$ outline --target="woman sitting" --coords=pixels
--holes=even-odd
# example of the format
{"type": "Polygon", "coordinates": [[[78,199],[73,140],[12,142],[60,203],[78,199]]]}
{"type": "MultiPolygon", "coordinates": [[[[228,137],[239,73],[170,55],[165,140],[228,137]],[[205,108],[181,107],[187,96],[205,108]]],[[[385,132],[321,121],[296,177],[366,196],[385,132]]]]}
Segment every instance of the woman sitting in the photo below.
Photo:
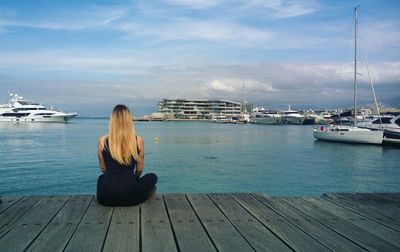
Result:
{"type": "Polygon", "coordinates": [[[155,190],[155,185],[157,181],[157,176],[152,173],[140,177],[142,173],[144,164],[144,145],[142,137],[135,135],[132,116],[128,108],[124,105],[116,105],[113,110],[110,117],[108,134],[99,138],[98,150],[98,154],[100,169],[104,174],[99,176],[97,184],[97,199],[100,204],[110,206],[128,206],[140,204],[150,197],[155,190]]]}

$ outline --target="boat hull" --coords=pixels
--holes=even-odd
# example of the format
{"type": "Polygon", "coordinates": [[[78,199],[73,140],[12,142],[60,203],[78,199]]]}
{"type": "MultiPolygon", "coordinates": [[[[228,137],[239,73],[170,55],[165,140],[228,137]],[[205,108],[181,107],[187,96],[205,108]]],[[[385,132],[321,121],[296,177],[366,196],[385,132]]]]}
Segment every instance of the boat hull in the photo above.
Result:
{"type": "Polygon", "coordinates": [[[314,129],[313,132],[314,137],[318,140],[336,142],[352,143],[375,144],[382,144],[383,136],[383,131],[374,131],[365,129],[350,127],[345,130],[336,130],[339,128],[330,128],[320,127],[314,129]]]}
{"type": "Polygon", "coordinates": [[[388,143],[396,144],[400,144],[400,132],[398,131],[388,130],[384,130],[383,137],[383,142],[388,143]]]}
{"type": "Polygon", "coordinates": [[[0,122],[4,122],[21,123],[30,123],[51,122],[60,123],[67,122],[74,117],[78,115],[76,114],[63,114],[59,115],[53,115],[48,117],[38,116],[18,117],[20,118],[14,117],[0,117],[0,122]]]}
{"type": "Polygon", "coordinates": [[[265,117],[261,118],[257,118],[253,119],[252,123],[256,124],[271,125],[277,125],[282,124],[282,119],[279,117],[265,117]]]}
{"type": "Polygon", "coordinates": [[[283,122],[287,124],[291,124],[298,125],[304,124],[303,123],[305,119],[304,117],[290,117],[284,116],[283,118],[283,122]]]}

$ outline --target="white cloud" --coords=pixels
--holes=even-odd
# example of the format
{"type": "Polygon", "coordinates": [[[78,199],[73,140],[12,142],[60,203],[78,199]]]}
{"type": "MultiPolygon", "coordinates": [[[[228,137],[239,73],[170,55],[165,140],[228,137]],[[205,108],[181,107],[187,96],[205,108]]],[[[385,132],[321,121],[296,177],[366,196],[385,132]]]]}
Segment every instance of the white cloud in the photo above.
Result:
{"type": "Polygon", "coordinates": [[[166,0],[165,2],[169,4],[186,7],[196,9],[204,9],[216,6],[223,2],[224,1],[218,0],[166,0]]]}
{"type": "Polygon", "coordinates": [[[209,86],[211,90],[211,91],[224,92],[234,92],[235,90],[235,88],[231,86],[221,82],[220,80],[213,80],[209,86]]]}
{"type": "Polygon", "coordinates": [[[250,0],[244,5],[244,9],[256,9],[263,12],[265,16],[270,18],[279,19],[290,18],[309,14],[317,11],[320,7],[317,1],[311,0],[306,1],[296,0],[250,0]]]}
{"type": "Polygon", "coordinates": [[[147,40],[154,41],[154,43],[163,43],[171,41],[190,42],[210,42],[223,44],[225,46],[231,46],[245,48],[258,48],[263,47],[273,39],[274,35],[272,32],[244,26],[235,23],[210,21],[195,20],[184,18],[168,22],[152,25],[152,27],[138,23],[121,25],[120,29],[131,34],[132,37],[145,37],[147,40]]]}
{"type": "Polygon", "coordinates": [[[368,51],[373,50],[381,50],[388,47],[400,47],[400,22],[396,20],[381,20],[381,21],[370,23],[364,27],[360,27],[362,37],[362,41],[368,51]]]}
{"type": "Polygon", "coordinates": [[[112,23],[125,17],[128,13],[128,9],[124,7],[112,6],[104,7],[92,6],[87,8],[78,10],[63,10],[58,13],[40,16],[33,19],[16,19],[16,15],[9,15],[2,17],[0,14],[0,28],[9,27],[19,27],[54,30],[84,30],[91,29],[93,30],[103,28],[111,28],[112,23]]]}
{"type": "MultiPolygon", "coordinates": [[[[352,74],[342,74],[342,70],[349,71],[351,68],[350,64],[344,68],[338,64],[252,64],[230,65],[207,65],[196,67],[189,67],[181,65],[155,65],[141,66],[140,62],[117,61],[116,57],[105,59],[101,62],[94,58],[81,61],[83,65],[78,68],[67,68],[57,67],[57,63],[65,67],[65,63],[45,60],[44,62],[32,60],[20,70],[14,67],[12,71],[7,71],[6,63],[0,61],[0,73],[9,77],[1,80],[0,93],[6,93],[10,90],[16,91],[26,96],[36,94],[37,99],[55,103],[59,99],[65,103],[82,103],[89,104],[108,103],[132,101],[139,103],[154,104],[161,98],[177,97],[186,98],[207,98],[226,99],[239,101],[243,99],[243,84],[245,84],[246,100],[258,104],[319,104],[349,104],[352,100],[352,74]],[[51,98],[43,97],[50,92],[51,98]]],[[[377,91],[378,100],[392,96],[400,93],[400,62],[387,62],[381,64],[371,65],[375,78],[375,87],[377,91]]],[[[372,99],[370,86],[365,79],[360,79],[360,99],[372,99]]],[[[30,57],[29,53],[26,58],[30,57]]]]}
{"type": "Polygon", "coordinates": [[[320,7],[317,1],[313,0],[304,1],[298,0],[243,0],[235,1],[213,0],[165,0],[166,3],[173,5],[194,9],[209,9],[217,6],[223,8],[227,14],[231,11],[240,11],[241,14],[248,15],[254,14],[254,11],[259,12],[263,12],[264,16],[270,18],[279,19],[295,17],[309,14],[315,12],[320,7]],[[246,12],[242,11],[246,10],[246,12]]]}

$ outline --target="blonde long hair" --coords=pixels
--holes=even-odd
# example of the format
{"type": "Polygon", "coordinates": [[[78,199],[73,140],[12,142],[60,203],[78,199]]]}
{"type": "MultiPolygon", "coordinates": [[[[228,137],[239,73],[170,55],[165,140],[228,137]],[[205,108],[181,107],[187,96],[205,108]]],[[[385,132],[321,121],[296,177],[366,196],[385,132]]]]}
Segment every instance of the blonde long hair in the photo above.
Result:
{"type": "Polygon", "coordinates": [[[108,137],[108,145],[109,151],[113,159],[122,165],[131,165],[133,160],[132,159],[139,161],[138,147],[133,124],[133,119],[131,114],[128,108],[124,105],[118,105],[115,106],[111,114],[109,124],[109,130],[108,134],[103,137],[101,141],[102,150],[106,149],[105,141],[108,137]]]}

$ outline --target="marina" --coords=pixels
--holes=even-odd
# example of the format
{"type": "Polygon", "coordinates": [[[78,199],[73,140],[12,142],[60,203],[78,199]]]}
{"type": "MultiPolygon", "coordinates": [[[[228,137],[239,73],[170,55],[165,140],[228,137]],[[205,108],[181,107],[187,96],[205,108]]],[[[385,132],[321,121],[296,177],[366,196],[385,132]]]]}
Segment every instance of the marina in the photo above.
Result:
{"type": "Polygon", "coordinates": [[[261,194],[239,193],[218,193],[200,194],[196,193],[176,194],[157,194],[141,205],[129,207],[108,207],[100,206],[93,195],[20,196],[3,195],[0,207],[0,247],[5,251],[192,251],[400,251],[400,193],[375,193],[357,194],[353,193],[325,194],[321,197],[273,197],[261,194]]]}
{"type": "Polygon", "coordinates": [[[38,4],[32,1],[3,1],[0,7],[0,82],[0,212],[0,251],[72,251],[274,251],[400,251],[400,70],[399,15],[400,1],[362,1],[362,8],[350,1],[283,1],[84,1],[45,1],[38,4]],[[369,69],[366,48],[373,69],[369,69]]]}
{"type": "MultiPolygon", "coordinates": [[[[145,172],[153,172],[159,175],[158,190],[163,193],[172,192],[258,192],[270,195],[303,196],[316,196],[328,192],[365,192],[372,191],[376,192],[397,191],[399,187],[399,176],[400,150],[397,146],[383,145],[361,145],[323,142],[315,140],[312,135],[313,125],[284,125],[230,124],[209,123],[202,121],[135,122],[136,133],[144,138],[145,146],[145,172]]],[[[0,123],[0,158],[2,162],[0,169],[0,194],[41,195],[50,191],[55,194],[94,194],[97,178],[100,174],[96,152],[98,137],[107,132],[108,118],[82,118],[78,117],[66,124],[12,123],[0,123]]]]}

